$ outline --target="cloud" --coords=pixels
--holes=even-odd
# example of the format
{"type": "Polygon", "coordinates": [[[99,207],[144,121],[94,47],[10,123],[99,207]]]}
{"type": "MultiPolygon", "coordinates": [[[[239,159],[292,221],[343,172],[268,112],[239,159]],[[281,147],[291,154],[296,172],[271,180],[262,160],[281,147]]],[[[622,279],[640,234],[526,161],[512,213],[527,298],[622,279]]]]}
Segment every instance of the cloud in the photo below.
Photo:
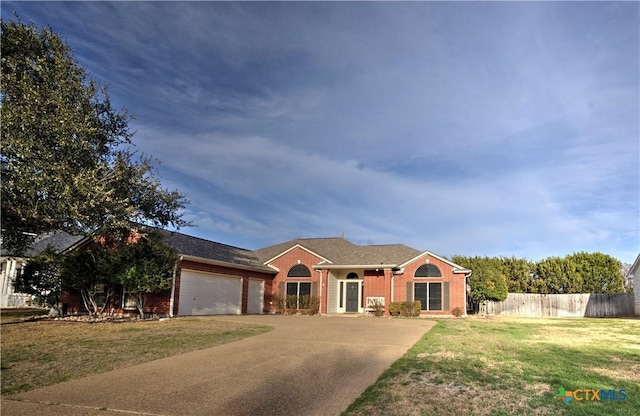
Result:
{"type": "Polygon", "coordinates": [[[161,158],[163,180],[186,193],[192,201],[185,214],[201,227],[192,230],[199,236],[242,246],[257,247],[300,236],[339,235],[342,230],[356,242],[403,243],[444,254],[498,254],[534,257],[595,249],[635,258],[638,247],[640,69],[638,3],[422,2],[307,3],[249,2],[120,2],[20,3],[8,2],[2,13],[15,6],[26,20],[52,24],[70,43],[78,60],[97,78],[109,84],[115,107],[125,106],[138,117],[131,125],[140,151],[161,158]]]}
{"type": "Polygon", "coordinates": [[[245,241],[265,245],[296,237],[337,235],[344,231],[358,242],[392,243],[400,242],[446,254],[467,253],[543,255],[560,251],[570,252],[572,247],[595,246],[628,229],[625,216],[603,209],[581,213],[573,212],[551,185],[552,172],[528,170],[487,181],[482,177],[468,177],[442,183],[438,178],[409,178],[352,160],[342,160],[305,152],[265,137],[233,137],[218,133],[207,133],[192,137],[163,138],[162,133],[144,129],[138,132],[141,137],[154,137],[156,145],[145,142],[145,148],[158,152],[165,165],[189,178],[188,197],[194,201],[194,216],[202,225],[224,233],[241,234],[245,241]]]}

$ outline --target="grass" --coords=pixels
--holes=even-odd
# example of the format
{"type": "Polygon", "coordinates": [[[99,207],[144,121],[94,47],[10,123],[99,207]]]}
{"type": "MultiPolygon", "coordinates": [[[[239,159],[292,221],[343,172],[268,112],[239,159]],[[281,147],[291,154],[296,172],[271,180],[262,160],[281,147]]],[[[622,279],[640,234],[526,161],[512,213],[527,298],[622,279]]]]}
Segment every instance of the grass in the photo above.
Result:
{"type": "Polygon", "coordinates": [[[1,343],[2,395],[9,394],[116,369],[174,355],[230,342],[269,331],[272,327],[245,323],[220,321],[212,319],[181,318],[165,321],[150,321],[123,323],[75,323],[55,321],[42,321],[3,325],[1,343]]]}
{"type": "Polygon", "coordinates": [[[396,362],[344,412],[343,416],[362,415],[421,415],[438,416],[467,414],[480,415],[640,415],[640,320],[626,319],[580,319],[470,318],[442,320],[401,358],[396,362]],[[566,404],[556,398],[561,387],[569,391],[582,389],[626,391],[626,400],[573,400],[566,404]]]}
{"type": "Polygon", "coordinates": [[[36,308],[9,308],[7,309],[2,309],[0,312],[0,323],[8,323],[21,321],[31,317],[46,315],[50,312],[46,309],[36,308]]]}

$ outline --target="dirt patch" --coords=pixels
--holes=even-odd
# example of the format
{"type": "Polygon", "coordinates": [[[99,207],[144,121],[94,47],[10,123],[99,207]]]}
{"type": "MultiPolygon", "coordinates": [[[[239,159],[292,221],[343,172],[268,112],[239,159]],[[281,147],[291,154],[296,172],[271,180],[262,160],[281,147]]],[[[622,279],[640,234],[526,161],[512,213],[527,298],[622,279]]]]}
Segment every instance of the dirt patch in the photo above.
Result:
{"type": "Polygon", "coordinates": [[[526,392],[515,390],[498,390],[492,385],[483,386],[448,383],[438,383],[436,375],[421,375],[418,381],[414,375],[403,375],[391,380],[386,390],[389,394],[384,403],[378,403],[374,406],[368,406],[361,408],[358,414],[376,416],[390,415],[397,416],[405,415],[409,416],[428,415],[432,416],[459,415],[467,414],[481,416],[495,414],[499,411],[509,414],[533,415],[538,416],[557,414],[557,409],[542,407],[533,408],[527,401],[533,396],[541,396],[548,393],[551,389],[548,384],[538,383],[526,386],[526,392]]]}
{"type": "Polygon", "coordinates": [[[640,365],[629,365],[631,366],[620,368],[610,368],[592,367],[588,368],[588,370],[600,375],[610,378],[614,380],[630,381],[637,382],[638,378],[638,374],[640,374],[640,365]]]}

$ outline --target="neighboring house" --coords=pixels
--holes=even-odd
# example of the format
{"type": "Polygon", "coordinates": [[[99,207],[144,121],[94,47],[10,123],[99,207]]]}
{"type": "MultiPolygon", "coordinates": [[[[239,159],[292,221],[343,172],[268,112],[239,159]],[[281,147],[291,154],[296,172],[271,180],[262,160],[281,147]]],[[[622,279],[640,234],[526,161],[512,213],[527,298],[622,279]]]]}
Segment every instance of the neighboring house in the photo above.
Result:
{"type": "Polygon", "coordinates": [[[640,255],[639,253],[627,275],[627,279],[632,279],[633,283],[634,303],[635,315],[640,317],[640,255]]]}
{"type": "MultiPolygon", "coordinates": [[[[179,256],[174,275],[172,289],[167,291],[148,295],[145,305],[145,314],[161,316],[204,315],[225,314],[260,313],[268,311],[273,278],[276,273],[273,269],[262,264],[252,251],[206,240],[171,231],[159,230],[166,244],[175,249],[179,256]]],[[[106,311],[114,313],[137,313],[134,303],[129,300],[127,293],[121,286],[116,291],[106,311]]],[[[67,313],[79,313],[86,312],[79,294],[67,292],[62,297],[63,311],[67,313]]],[[[68,250],[82,249],[82,245],[90,240],[88,238],[68,250]]],[[[96,288],[101,291],[106,288],[96,288]]]]}
{"type": "Polygon", "coordinates": [[[374,301],[383,302],[385,313],[389,314],[389,303],[395,302],[421,300],[422,314],[449,315],[457,308],[466,314],[467,296],[467,280],[471,271],[428,251],[422,252],[404,245],[356,245],[343,238],[312,238],[294,240],[254,251],[263,263],[278,271],[273,281],[273,293],[281,295],[310,295],[320,297],[320,313],[336,314],[353,313],[363,313],[370,309],[374,301]]]}
{"type": "Polygon", "coordinates": [[[38,235],[28,249],[21,253],[11,253],[2,248],[0,250],[1,273],[0,282],[1,286],[0,299],[0,307],[17,307],[32,306],[31,296],[26,294],[14,293],[14,284],[16,277],[20,275],[24,266],[28,259],[37,255],[49,248],[59,252],[63,250],[82,239],[84,237],[71,235],[63,231],[54,232],[38,235]]]}

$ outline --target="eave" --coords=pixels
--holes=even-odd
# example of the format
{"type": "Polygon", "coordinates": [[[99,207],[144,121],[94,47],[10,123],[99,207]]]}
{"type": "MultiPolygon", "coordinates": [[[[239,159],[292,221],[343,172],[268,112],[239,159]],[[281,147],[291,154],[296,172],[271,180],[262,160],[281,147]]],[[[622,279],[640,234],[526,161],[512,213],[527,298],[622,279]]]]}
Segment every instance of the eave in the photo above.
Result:
{"type": "Polygon", "coordinates": [[[238,269],[263,273],[268,274],[276,275],[277,271],[270,267],[266,266],[262,267],[245,265],[240,264],[209,259],[195,256],[185,255],[180,255],[180,261],[191,261],[206,264],[238,269]]]}

